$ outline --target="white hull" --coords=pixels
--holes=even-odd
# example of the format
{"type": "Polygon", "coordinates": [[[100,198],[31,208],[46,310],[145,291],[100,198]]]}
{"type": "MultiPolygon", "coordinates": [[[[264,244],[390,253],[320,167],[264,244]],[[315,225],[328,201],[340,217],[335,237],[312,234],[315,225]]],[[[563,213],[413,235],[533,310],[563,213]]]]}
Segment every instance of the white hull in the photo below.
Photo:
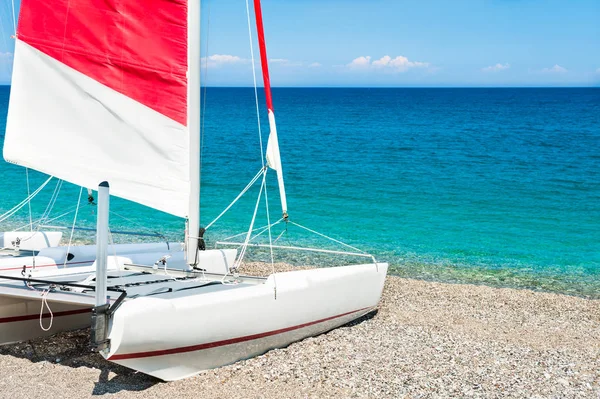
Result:
{"type": "MultiPolygon", "coordinates": [[[[96,258],[96,245],[77,245],[69,248],[68,255],[66,246],[47,248],[43,249],[35,256],[26,256],[14,257],[6,256],[0,258],[0,275],[5,274],[20,274],[24,265],[29,273],[32,273],[32,269],[36,269],[35,276],[45,276],[49,275],[54,271],[61,269],[65,266],[69,268],[91,266],[94,262],[96,258]]],[[[131,260],[134,262],[146,262],[150,259],[149,254],[155,255],[156,259],[151,259],[153,263],[161,257],[165,255],[174,255],[178,253],[183,254],[181,244],[175,243],[169,245],[164,243],[119,244],[109,246],[108,251],[108,255],[137,255],[138,259],[142,254],[146,254],[144,259],[131,260]]]]}
{"type": "Polygon", "coordinates": [[[1,295],[0,300],[0,344],[5,344],[33,339],[66,331],[89,327],[91,314],[91,305],[87,306],[59,303],[50,303],[52,318],[47,308],[42,308],[42,298],[40,294],[38,299],[26,299],[1,295]],[[42,326],[49,331],[44,331],[40,325],[40,318],[42,326]]]}
{"type": "Polygon", "coordinates": [[[45,248],[54,247],[58,246],[62,237],[62,232],[38,232],[40,231],[32,232],[21,231],[17,232],[11,231],[13,232],[0,232],[0,249],[4,249],[16,251],[39,251],[45,248]]]}
{"type": "Polygon", "coordinates": [[[108,360],[167,381],[185,378],[205,370],[218,367],[261,354],[273,348],[284,347],[296,341],[322,333],[347,323],[373,310],[379,302],[387,270],[388,264],[372,264],[279,273],[270,276],[264,283],[204,293],[200,291],[173,298],[163,297],[143,297],[127,301],[115,312],[110,329],[110,350],[104,355],[108,360]]]}
{"type": "MultiPolygon", "coordinates": [[[[19,341],[23,341],[71,330],[89,327],[91,320],[91,309],[94,305],[94,296],[69,293],[50,292],[47,297],[47,301],[53,314],[52,327],[49,331],[44,331],[40,326],[40,317],[45,328],[50,324],[50,311],[46,308],[42,309],[42,291],[25,287],[24,283],[0,279],[0,345],[19,341]]],[[[165,244],[128,244],[121,246],[122,250],[135,251],[115,257],[108,257],[108,270],[113,272],[113,276],[120,276],[122,270],[130,264],[151,264],[165,255],[171,255],[168,264],[170,269],[187,270],[187,264],[179,244],[172,244],[170,252],[165,244]],[[163,251],[147,253],[143,250],[157,250],[162,248],[163,251]]],[[[94,259],[64,268],[53,263],[46,267],[37,266],[35,271],[28,269],[27,275],[34,279],[50,279],[54,281],[66,281],[79,283],[86,278],[95,274],[94,259]]],[[[200,264],[210,271],[218,273],[228,271],[236,256],[236,250],[207,250],[199,253],[200,264]]],[[[0,270],[0,275],[13,276],[21,276],[21,267],[8,267],[0,270]]],[[[95,250],[95,246],[83,246],[78,248],[80,256],[95,250]]],[[[154,271],[150,267],[147,271],[154,271]]]]}

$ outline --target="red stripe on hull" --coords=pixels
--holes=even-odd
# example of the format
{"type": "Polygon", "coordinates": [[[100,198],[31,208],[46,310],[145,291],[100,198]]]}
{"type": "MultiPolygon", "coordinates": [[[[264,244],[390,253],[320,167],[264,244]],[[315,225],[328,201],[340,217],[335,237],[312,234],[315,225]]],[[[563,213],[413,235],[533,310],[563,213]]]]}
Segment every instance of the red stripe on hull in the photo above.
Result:
{"type": "Polygon", "coordinates": [[[119,354],[111,356],[108,360],[114,361],[167,355],[198,351],[223,346],[249,341],[276,335],[303,328],[307,327],[366,310],[370,308],[361,309],[322,319],[282,329],[246,336],[208,343],[171,349],[143,352],[124,354],[119,354]]]}
{"type": "MultiPolygon", "coordinates": [[[[0,318],[0,324],[5,323],[25,321],[39,319],[40,315],[38,313],[34,315],[16,316],[10,317],[0,318]]],[[[53,317],[59,317],[68,316],[86,313],[88,313],[92,310],[89,308],[84,308],[86,309],[81,309],[69,311],[57,312],[53,312],[53,317]]],[[[49,313],[42,314],[42,318],[48,318],[52,315],[49,313]]]]}
{"type": "Polygon", "coordinates": [[[183,0],[153,0],[135,1],[101,0],[71,1],[67,0],[22,0],[17,33],[19,39],[47,55],[124,95],[131,98],[186,126],[187,82],[187,2],[183,0]]]}

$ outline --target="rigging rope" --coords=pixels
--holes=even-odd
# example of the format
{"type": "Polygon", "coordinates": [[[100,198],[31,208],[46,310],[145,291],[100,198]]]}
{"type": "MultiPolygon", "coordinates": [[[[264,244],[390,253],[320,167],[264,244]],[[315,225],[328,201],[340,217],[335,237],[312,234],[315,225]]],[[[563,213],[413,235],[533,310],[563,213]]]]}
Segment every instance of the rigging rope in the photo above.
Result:
{"type": "Polygon", "coordinates": [[[4,34],[5,31],[4,26],[3,20],[4,15],[3,11],[5,10],[0,10],[2,11],[2,15],[0,17],[0,28],[2,33],[1,34],[5,49],[8,51],[9,48],[8,43],[4,34]]]}
{"type": "MultiPolygon", "coordinates": [[[[247,185],[242,191],[216,218],[206,226],[205,230],[207,230],[219,220],[237,201],[245,194],[260,177],[264,170],[264,168],[263,167],[247,185]]],[[[262,193],[262,188],[261,191],[262,193]]]]}
{"type": "Polygon", "coordinates": [[[366,252],[355,247],[335,239],[313,230],[294,222],[290,221],[290,223],[294,225],[310,232],[327,239],[337,243],[341,245],[364,254],[366,254],[366,252]]]}
{"type": "Polygon", "coordinates": [[[13,27],[15,38],[16,36],[16,22],[15,11],[14,0],[11,0],[12,6],[12,13],[13,27]]]}
{"type": "MultiPolygon", "coordinates": [[[[122,278],[122,274],[121,265],[117,257],[116,248],[115,244],[114,243],[112,232],[110,228],[108,228],[109,242],[110,240],[110,246],[113,250],[113,258],[118,274],[119,278],[122,278]]],[[[107,261],[107,265],[108,267],[108,263],[107,261]]]]}
{"type": "MultiPolygon", "coordinates": [[[[32,233],[33,229],[32,218],[31,201],[28,201],[29,218],[30,224],[30,230],[32,233]]],[[[27,166],[25,169],[26,173],[26,181],[27,191],[28,197],[30,194],[30,186],[28,169],[27,166]]]]}
{"type": "MultiPolygon", "coordinates": [[[[246,0],[246,8],[248,28],[250,46],[252,69],[253,81],[258,131],[261,156],[261,162],[264,170],[265,166],[265,158],[266,156],[263,144],[262,132],[260,118],[260,110],[258,96],[258,92],[256,74],[255,61],[253,47],[253,41],[250,14],[249,1],[246,0]]],[[[267,187],[266,183],[264,184],[265,196],[265,202],[267,221],[270,250],[270,255],[273,275],[275,273],[274,264],[274,257],[272,245],[272,236],[268,202],[267,187]]],[[[276,283],[275,285],[275,298],[276,296],[276,283]]],[[[265,172],[265,178],[266,176],[266,170],[265,172]]]]}
{"type": "Polygon", "coordinates": [[[60,192],[62,187],[63,181],[64,180],[59,179],[56,186],[54,191],[44,212],[41,218],[41,222],[39,223],[46,223],[46,221],[52,211],[60,192]]]}
{"type": "Polygon", "coordinates": [[[51,176],[37,189],[26,198],[14,207],[0,216],[0,223],[12,216],[26,205],[30,201],[49,183],[53,176],[51,176]]]}
{"type": "Polygon", "coordinates": [[[250,45],[251,56],[251,60],[253,76],[253,81],[254,89],[257,120],[258,127],[260,148],[261,156],[261,161],[264,169],[265,163],[265,155],[263,146],[262,131],[260,121],[260,114],[259,105],[257,84],[255,62],[253,47],[253,41],[251,25],[250,16],[249,6],[249,2],[250,1],[246,0],[246,9],[248,26],[248,30],[250,45]]]}
{"type": "MultiPolygon", "coordinates": [[[[202,97],[202,111],[200,114],[201,121],[200,130],[200,152],[199,156],[200,160],[199,171],[199,177],[202,182],[202,163],[203,153],[205,141],[204,142],[205,126],[205,115],[206,109],[208,69],[209,49],[210,27],[210,19],[211,1],[208,2],[207,19],[206,49],[205,58],[205,67],[204,69],[205,73],[203,83],[204,81],[204,94],[202,97]]],[[[202,214],[200,214],[201,219],[202,214]]],[[[199,222],[200,225],[200,219],[199,222]]]]}
{"type": "MultiPolygon", "coordinates": [[[[272,273],[274,281],[274,285],[275,299],[276,299],[277,286],[275,276],[275,268],[273,248],[272,235],[270,225],[270,218],[268,201],[267,188],[267,184],[264,185],[265,197],[266,215],[267,219],[267,223],[269,227],[268,229],[269,245],[271,263],[272,269],[272,273]]],[[[265,170],[265,177],[267,173],[265,170]]]]}
{"type": "Polygon", "coordinates": [[[78,214],[81,201],[82,191],[83,193],[83,187],[80,187],[80,191],[78,199],[74,217],[72,227],[68,244],[63,265],[63,267],[66,267],[66,264],[69,259],[68,259],[72,241],[78,214]]]}
{"type": "MultiPolygon", "coordinates": [[[[377,263],[373,255],[366,253],[361,253],[331,250],[322,249],[306,247],[290,246],[286,246],[272,245],[273,248],[302,251],[323,253],[344,255],[353,256],[359,257],[372,258],[374,263],[377,263]]],[[[269,245],[262,244],[258,244],[234,242],[228,242],[220,241],[215,244],[222,245],[237,246],[239,247],[244,245],[249,246],[260,248],[265,248],[269,245]]]]}
{"type": "Polygon", "coordinates": [[[259,205],[262,198],[262,192],[266,183],[267,169],[263,169],[263,177],[261,185],[261,189],[258,196],[253,215],[242,249],[238,258],[234,265],[233,269],[238,269],[242,262],[244,257],[250,240],[257,214],[259,205]]]}
{"type": "MultiPolygon", "coordinates": [[[[130,223],[136,225],[141,229],[146,231],[151,230],[147,227],[140,223],[128,218],[113,211],[110,211],[110,214],[114,215],[121,218],[130,223]]],[[[166,236],[156,231],[152,231],[152,233],[161,238],[164,239],[168,246],[168,240],[166,236]]]]}
{"type": "MultiPolygon", "coordinates": [[[[253,239],[259,236],[270,227],[272,227],[282,222],[284,218],[280,218],[280,219],[269,226],[270,225],[267,225],[260,227],[254,229],[253,232],[256,231],[261,230],[261,232],[254,236],[253,239]]],[[[228,241],[234,238],[236,238],[242,236],[246,234],[246,232],[242,232],[226,238],[225,237],[224,241],[228,241]]]]}
{"type": "Polygon", "coordinates": [[[42,297],[42,303],[40,313],[40,328],[44,331],[48,331],[52,328],[53,322],[53,313],[47,301],[47,296],[50,292],[50,288],[47,288],[49,289],[43,291],[41,295],[42,297]],[[48,310],[50,314],[50,322],[47,328],[46,329],[43,325],[43,312],[45,306],[48,310]]]}
{"type": "MultiPolygon", "coordinates": [[[[71,210],[66,212],[58,216],[53,218],[46,221],[46,223],[50,223],[55,220],[59,219],[65,216],[74,212],[75,212],[75,208],[71,210]]],[[[34,224],[38,225],[38,231],[40,227],[48,227],[48,226],[41,224],[42,220],[41,218],[37,220],[34,224]]],[[[19,231],[29,226],[28,224],[21,226],[18,228],[14,229],[14,231],[19,231]]]]}

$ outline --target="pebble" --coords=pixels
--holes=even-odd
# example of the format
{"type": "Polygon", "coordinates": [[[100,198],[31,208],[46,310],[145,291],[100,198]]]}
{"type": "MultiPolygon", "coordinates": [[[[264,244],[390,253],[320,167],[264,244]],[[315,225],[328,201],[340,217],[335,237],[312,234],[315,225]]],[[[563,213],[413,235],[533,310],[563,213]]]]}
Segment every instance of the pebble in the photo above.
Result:
{"type": "MultiPolygon", "coordinates": [[[[83,398],[101,395],[118,398],[174,397],[183,398],[446,398],[454,397],[495,398],[600,398],[600,301],[546,293],[468,285],[436,283],[388,276],[378,312],[349,325],[266,354],[180,381],[165,383],[105,361],[99,356],[88,352],[89,330],[70,332],[29,342],[32,355],[24,354],[22,343],[0,347],[1,381],[10,380],[10,384],[0,384],[0,396],[13,399],[58,397],[83,398]]],[[[271,271],[271,265],[249,264],[243,270],[258,274],[271,271]]],[[[276,270],[290,268],[279,263],[276,270]]]]}

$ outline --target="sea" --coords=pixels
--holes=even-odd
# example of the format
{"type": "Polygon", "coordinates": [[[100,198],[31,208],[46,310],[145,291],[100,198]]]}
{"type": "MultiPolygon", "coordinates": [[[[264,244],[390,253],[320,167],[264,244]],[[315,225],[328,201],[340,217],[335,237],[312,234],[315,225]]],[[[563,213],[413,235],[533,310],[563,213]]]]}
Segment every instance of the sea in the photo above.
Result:
{"type": "MultiPolygon", "coordinates": [[[[555,292],[600,299],[600,88],[274,88],[273,94],[290,220],[273,226],[271,239],[284,246],[321,246],[335,251],[360,249],[391,265],[389,273],[405,277],[453,283],[480,284],[555,292]]],[[[202,123],[201,224],[206,226],[226,208],[262,167],[254,88],[203,88],[202,123]]],[[[30,202],[33,221],[45,214],[47,224],[63,226],[66,241],[77,210],[76,227],[95,227],[95,206],[88,203],[86,189],[77,208],[80,188],[64,182],[53,205],[51,200],[58,187],[54,179],[30,202]]],[[[172,241],[183,240],[183,220],[118,198],[111,201],[111,230],[159,233],[172,241]]],[[[209,247],[221,240],[243,241],[251,222],[260,189],[260,180],[228,212],[205,232],[209,247]]],[[[26,170],[0,160],[0,215],[28,197],[26,170]]],[[[275,173],[267,175],[268,219],[272,224],[282,218],[275,173]]],[[[0,230],[29,229],[29,210],[27,206],[0,225],[0,230]]],[[[10,87],[0,87],[0,146],[3,142],[10,87]]],[[[282,260],[302,263],[323,262],[321,255],[290,255],[295,251],[283,251],[282,260]]],[[[269,131],[263,95],[259,94],[263,148],[269,131]]],[[[267,225],[265,195],[261,196],[254,228],[267,225]]],[[[28,190],[34,191],[48,176],[30,169],[28,190]]],[[[153,240],[157,238],[114,233],[114,242],[153,240]]],[[[93,241],[92,232],[75,230],[73,242],[93,241]]],[[[56,159],[66,157],[75,149],[66,146],[56,159]]],[[[255,240],[267,240],[267,232],[255,240]]]]}

